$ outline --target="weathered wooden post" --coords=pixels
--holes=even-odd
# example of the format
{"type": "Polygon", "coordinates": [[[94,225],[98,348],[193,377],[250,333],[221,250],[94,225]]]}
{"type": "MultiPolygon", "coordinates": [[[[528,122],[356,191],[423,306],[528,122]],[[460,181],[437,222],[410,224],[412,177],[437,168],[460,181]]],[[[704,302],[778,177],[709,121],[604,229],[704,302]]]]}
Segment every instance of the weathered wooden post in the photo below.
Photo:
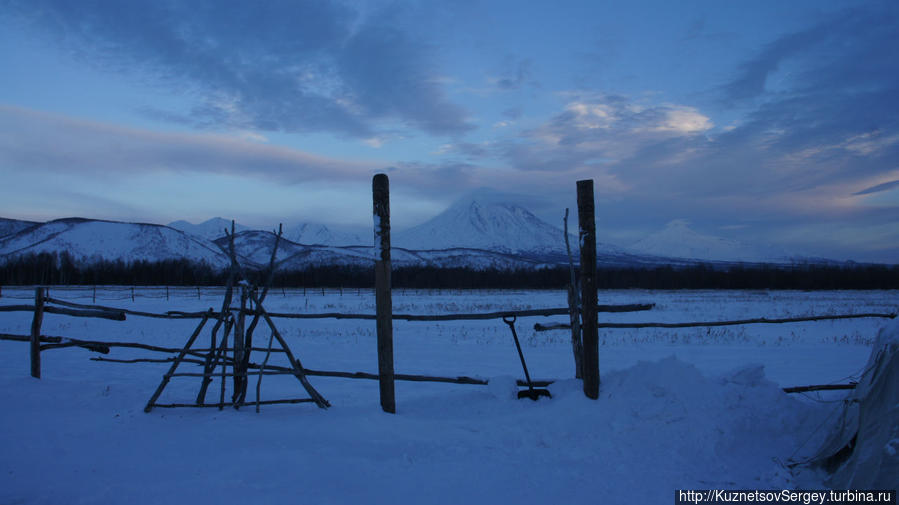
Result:
{"type": "Polygon", "coordinates": [[[247,378],[245,366],[246,340],[246,317],[247,305],[249,297],[248,293],[248,289],[245,284],[241,284],[240,304],[240,308],[234,330],[233,373],[233,391],[232,402],[235,409],[239,409],[239,400],[245,390],[247,378]]]}
{"type": "Polygon", "coordinates": [[[377,338],[380,399],[382,409],[389,413],[395,413],[394,369],[393,350],[391,279],[389,187],[389,180],[387,174],[376,174],[372,181],[375,254],[377,254],[375,266],[377,338]]]}
{"type": "Polygon", "coordinates": [[[567,295],[567,299],[569,307],[569,313],[572,345],[575,365],[575,377],[578,379],[583,379],[583,369],[582,358],[583,354],[579,308],[580,302],[578,287],[568,235],[568,225],[569,209],[566,207],[563,222],[564,239],[569,262],[569,268],[570,278],[567,295]]]}
{"type": "Polygon", "coordinates": [[[30,354],[31,376],[37,378],[41,378],[40,343],[40,334],[44,309],[45,291],[41,286],[35,289],[35,307],[31,329],[30,354]]]}
{"type": "Polygon", "coordinates": [[[580,264],[581,271],[582,333],[583,358],[582,365],[583,382],[585,395],[592,399],[597,399],[599,394],[598,333],[596,270],[597,265],[596,248],[595,214],[593,180],[582,180],[577,182],[577,196],[579,224],[580,264]]]}

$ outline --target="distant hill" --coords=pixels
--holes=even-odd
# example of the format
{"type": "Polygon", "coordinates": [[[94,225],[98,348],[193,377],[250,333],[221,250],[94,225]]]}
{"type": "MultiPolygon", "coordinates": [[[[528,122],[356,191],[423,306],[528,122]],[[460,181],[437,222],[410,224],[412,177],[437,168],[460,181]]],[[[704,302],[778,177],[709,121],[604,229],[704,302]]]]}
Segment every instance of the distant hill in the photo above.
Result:
{"type": "Polygon", "coordinates": [[[0,239],[0,259],[20,255],[67,251],[76,261],[89,263],[94,260],[157,261],[168,259],[186,259],[196,262],[204,262],[216,268],[224,268],[230,263],[221,250],[212,243],[198,239],[181,231],[161,225],[92,220],[77,218],[66,218],[32,226],[0,239]]]}
{"type": "Polygon", "coordinates": [[[733,262],[773,263],[791,262],[789,255],[781,249],[772,246],[752,244],[710,235],[701,234],[691,229],[685,220],[673,220],[665,228],[631,245],[629,249],[635,253],[663,257],[672,257],[684,259],[706,261],[733,262]]]}
{"type": "Polygon", "coordinates": [[[8,235],[14,234],[20,231],[40,223],[35,222],[11,219],[0,218],[0,239],[8,235]]]}
{"type": "MultiPolygon", "coordinates": [[[[204,239],[212,241],[222,237],[226,236],[226,230],[231,231],[232,220],[216,217],[198,224],[193,224],[184,220],[179,220],[168,224],[167,226],[204,239]]],[[[240,224],[235,224],[235,231],[238,232],[250,229],[240,224]]]]}
{"type": "MultiPolygon", "coordinates": [[[[515,201],[516,197],[488,190],[479,190],[457,201],[443,212],[421,224],[392,234],[393,262],[395,266],[514,270],[541,269],[568,264],[564,231],[545,222],[515,201]]],[[[0,238],[0,263],[14,257],[34,253],[67,251],[77,261],[85,263],[100,259],[125,262],[185,259],[221,268],[228,267],[226,229],[230,229],[231,221],[219,217],[197,224],[177,220],[168,226],[70,218],[41,223],[0,219],[0,238]]],[[[717,269],[726,269],[737,263],[790,265],[794,263],[843,265],[826,259],[792,257],[774,247],[761,247],[696,232],[683,221],[672,221],[664,229],[645,238],[627,249],[601,242],[596,245],[599,266],[610,268],[654,268],[659,266],[688,267],[703,263],[717,269]]],[[[373,262],[372,239],[310,222],[286,227],[276,260],[279,268],[296,270],[333,266],[367,267],[373,262]]],[[[238,224],[235,241],[239,262],[257,269],[268,264],[275,235],[270,231],[254,230],[238,224]]],[[[579,262],[578,238],[569,234],[574,262],[579,262]]]]}
{"type": "Polygon", "coordinates": [[[300,224],[289,227],[284,230],[284,238],[299,244],[338,246],[370,245],[373,239],[369,237],[364,238],[358,234],[334,229],[322,224],[308,223],[300,223],[300,224]]]}

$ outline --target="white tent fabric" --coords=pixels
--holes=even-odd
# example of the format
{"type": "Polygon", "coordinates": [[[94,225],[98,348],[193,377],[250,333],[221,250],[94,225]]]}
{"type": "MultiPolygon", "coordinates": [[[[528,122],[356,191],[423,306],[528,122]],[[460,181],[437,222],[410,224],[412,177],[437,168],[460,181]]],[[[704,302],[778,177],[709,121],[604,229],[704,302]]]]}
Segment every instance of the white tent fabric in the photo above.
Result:
{"type": "Polygon", "coordinates": [[[869,359],[858,385],[846,399],[841,421],[813,460],[832,473],[827,483],[833,489],[899,489],[899,320],[894,320],[879,331],[869,359]]]}

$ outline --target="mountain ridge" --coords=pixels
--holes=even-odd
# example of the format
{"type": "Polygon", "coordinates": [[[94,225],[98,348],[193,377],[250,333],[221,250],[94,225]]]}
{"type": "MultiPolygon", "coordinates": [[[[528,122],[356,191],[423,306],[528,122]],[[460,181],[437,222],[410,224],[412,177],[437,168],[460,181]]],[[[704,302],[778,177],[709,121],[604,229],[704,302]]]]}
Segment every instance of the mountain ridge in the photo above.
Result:
{"type": "MultiPolygon", "coordinates": [[[[421,224],[394,233],[392,243],[394,265],[443,266],[469,266],[473,268],[539,268],[568,264],[564,231],[542,220],[525,208],[502,194],[480,191],[458,200],[444,211],[421,224]]],[[[0,236],[0,262],[20,254],[68,251],[81,260],[108,259],[124,261],[182,259],[205,262],[224,269],[228,264],[225,230],[231,228],[231,221],[218,216],[197,225],[184,221],[175,221],[167,225],[72,218],[65,218],[42,223],[32,223],[0,218],[0,232],[4,224],[15,232],[0,236]]],[[[662,230],[645,238],[628,249],[598,241],[597,252],[599,264],[612,267],[652,268],[658,266],[684,267],[706,262],[716,268],[738,263],[769,263],[785,265],[799,262],[842,264],[830,260],[789,256],[779,250],[752,250],[745,243],[694,232],[686,221],[673,220],[662,230]]],[[[372,244],[365,244],[360,234],[346,233],[313,223],[301,223],[285,230],[276,260],[280,267],[299,269],[310,266],[335,265],[364,265],[373,262],[372,244]]],[[[236,225],[235,243],[240,261],[254,267],[268,265],[275,233],[236,225]]],[[[578,262],[578,239],[569,233],[574,262],[578,262]]]]}
{"type": "Polygon", "coordinates": [[[791,256],[784,250],[768,245],[751,244],[736,240],[700,233],[692,229],[686,220],[678,219],[668,222],[663,229],[650,235],[631,245],[628,249],[640,254],[689,259],[730,262],[771,263],[791,262],[791,256]]]}
{"type": "MultiPolygon", "coordinates": [[[[485,199],[472,195],[457,201],[444,211],[423,223],[394,234],[393,243],[403,248],[419,250],[440,250],[450,248],[472,248],[512,253],[564,252],[565,237],[562,230],[543,221],[520,205],[497,198],[485,199]]],[[[571,243],[578,244],[575,238],[571,243]]]]}

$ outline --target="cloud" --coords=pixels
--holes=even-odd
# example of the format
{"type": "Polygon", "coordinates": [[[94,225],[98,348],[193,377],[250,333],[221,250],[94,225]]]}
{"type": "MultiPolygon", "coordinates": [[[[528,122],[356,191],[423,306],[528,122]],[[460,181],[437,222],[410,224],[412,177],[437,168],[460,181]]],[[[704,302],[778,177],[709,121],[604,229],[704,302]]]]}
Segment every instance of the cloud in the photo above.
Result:
{"type": "Polygon", "coordinates": [[[807,29],[780,37],[744,63],[740,71],[721,91],[728,99],[737,101],[749,99],[756,105],[737,127],[717,137],[709,157],[700,161],[715,166],[743,166],[754,175],[754,186],[762,191],[777,193],[843,186],[843,196],[873,179],[881,179],[899,164],[899,120],[893,111],[899,109],[899,62],[894,56],[899,50],[894,28],[899,21],[899,5],[894,2],[871,2],[853,6],[807,29]],[[771,82],[775,72],[779,77],[777,84],[771,82]]]}
{"type": "Polygon", "coordinates": [[[511,120],[516,120],[520,119],[523,113],[522,109],[519,107],[513,107],[502,110],[502,115],[511,120]]]}
{"type": "Polygon", "coordinates": [[[895,188],[899,188],[899,180],[895,180],[893,181],[887,182],[873,186],[857,192],[853,193],[855,196],[872,194],[890,190],[895,188]]]}
{"type": "Polygon", "coordinates": [[[376,19],[358,28],[337,57],[337,69],[344,85],[348,86],[347,100],[360,107],[364,114],[375,117],[396,117],[406,121],[412,125],[433,134],[458,134],[473,128],[467,121],[465,109],[447,101],[435,76],[437,71],[431,68],[431,58],[421,43],[410,40],[402,31],[382,20],[376,19]]]}
{"type": "Polygon", "coordinates": [[[899,45],[895,37],[895,27],[899,19],[899,6],[893,1],[876,1],[851,6],[804,30],[782,36],[769,44],[754,57],[742,63],[739,73],[722,87],[725,97],[732,100],[763,97],[777,91],[782,97],[773,97],[776,101],[794,99],[798,94],[819,96],[834,93],[843,94],[849,92],[864,94],[878,89],[885,85],[894,85],[899,65],[892,56],[899,45]],[[771,79],[779,70],[784,76],[784,83],[778,85],[783,89],[775,89],[771,79]]]}
{"type": "Polygon", "coordinates": [[[344,161],[307,153],[297,150],[246,139],[244,132],[236,135],[167,133],[127,127],[44,113],[16,107],[0,106],[0,168],[75,174],[91,177],[125,178],[132,175],[202,173],[234,175],[271,180],[289,184],[315,180],[364,179],[377,167],[371,164],[344,161]]]}
{"type": "Polygon", "coordinates": [[[533,66],[533,60],[525,58],[518,61],[514,66],[514,70],[507,73],[505,76],[495,79],[496,86],[501,90],[507,91],[520,89],[525,84],[539,85],[533,80],[531,67],[533,66]]]}
{"type": "Polygon", "coordinates": [[[411,38],[382,15],[374,14],[364,17],[341,3],[313,0],[300,2],[278,1],[259,3],[232,1],[161,2],[149,0],[130,2],[103,0],[75,3],[62,0],[10,1],[11,10],[74,56],[107,71],[124,73],[133,77],[152,76],[151,83],[193,93],[198,101],[191,111],[155,111],[155,116],[199,126],[297,132],[325,130],[364,139],[377,133],[379,121],[399,121],[433,134],[454,134],[470,129],[464,109],[450,102],[435,79],[428,47],[411,38]]]}
{"type": "Polygon", "coordinates": [[[563,111],[536,128],[524,132],[517,138],[497,145],[511,165],[524,171],[583,171],[602,172],[635,156],[671,141],[684,148],[692,143],[705,141],[697,138],[713,127],[712,120],[695,108],[683,105],[642,103],[624,96],[586,93],[570,95],[563,111]]]}
{"type": "Polygon", "coordinates": [[[895,168],[899,162],[899,86],[899,60],[891,56],[899,52],[894,26],[899,22],[899,4],[884,1],[853,8],[802,31],[780,37],[747,60],[720,93],[748,113],[725,128],[715,128],[715,112],[693,106],[613,94],[568,93],[562,110],[543,124],[499,145],[506,163],[521,170],[593,177],[604,181],[599,191],[628,200],[625,206],[644,216],[651,211],[661,222],[665,215],[684,215],[697,222],[718,218],[723,226],[746,219],[761,219],[773,223],[797,220],[859,219],[861,224],[876,226],[887,215],[865,208],[863,200],[850,197],[879,181],[895,179],[895,168]],[[776,73],[779,82],[772,86],[771,79],[776,73]]]}

